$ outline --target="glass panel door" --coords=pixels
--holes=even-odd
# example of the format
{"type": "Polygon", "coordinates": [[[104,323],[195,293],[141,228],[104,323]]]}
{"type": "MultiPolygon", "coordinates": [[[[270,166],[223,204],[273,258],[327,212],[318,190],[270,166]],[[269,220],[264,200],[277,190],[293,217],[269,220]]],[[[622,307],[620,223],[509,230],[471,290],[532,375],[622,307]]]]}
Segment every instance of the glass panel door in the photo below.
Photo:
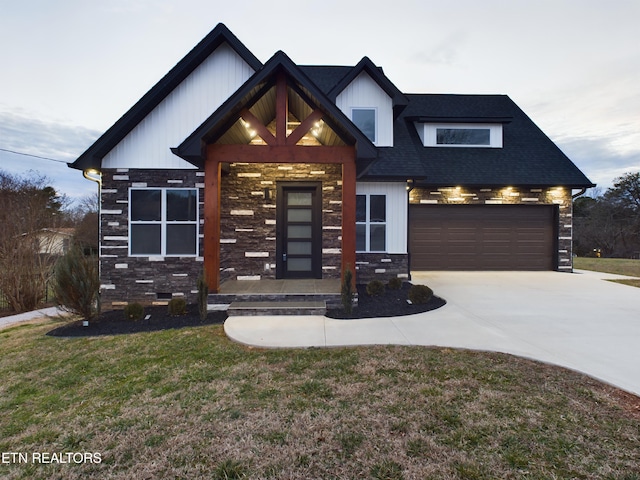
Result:
{"type": "Polygon", "coordinates": [[[279,252],[278,265],[279,278],[319,278],[321,260],[320,235],[321,230],[318,191],[318,187],[314,185],[285,186],[280,189],[278,206],[280,209],[278,217],[281,225],[278,231],[279,252]]]}

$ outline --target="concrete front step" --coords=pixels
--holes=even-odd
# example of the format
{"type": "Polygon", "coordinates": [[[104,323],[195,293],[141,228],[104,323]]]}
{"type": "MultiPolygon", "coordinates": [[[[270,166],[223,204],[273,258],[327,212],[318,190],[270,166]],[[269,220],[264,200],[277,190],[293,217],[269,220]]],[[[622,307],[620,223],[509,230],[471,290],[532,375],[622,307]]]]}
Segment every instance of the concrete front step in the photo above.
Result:
{"type": "Polygon", "coordinates": [[[324,315],[326,312],[326,301],[322,300],[289,300],[259,301],[255,301],[237,300],[232,302],[227,309],[227,315],[232,316],[278,315],[324,315]]]}

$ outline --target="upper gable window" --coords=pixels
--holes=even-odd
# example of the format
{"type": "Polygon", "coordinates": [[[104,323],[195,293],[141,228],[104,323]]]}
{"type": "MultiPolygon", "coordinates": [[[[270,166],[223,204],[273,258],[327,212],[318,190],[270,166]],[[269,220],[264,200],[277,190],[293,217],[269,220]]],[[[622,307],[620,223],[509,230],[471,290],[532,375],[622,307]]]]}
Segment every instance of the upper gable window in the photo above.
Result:
{"type": "Polygon", "coordinates": [[[351,108],[351,120],[374,145],[378,139],[376,134],[377,130],[376,113],[377,113],[375,108],[351,108]]]}
{"type": "Polygon", "coordinates": [[[416,125],[424,146],[443,147],[473,147],[496,148],[502,148],[503,144],[502,128],[502,124],[437,124],[417,123],[416,125]]]}

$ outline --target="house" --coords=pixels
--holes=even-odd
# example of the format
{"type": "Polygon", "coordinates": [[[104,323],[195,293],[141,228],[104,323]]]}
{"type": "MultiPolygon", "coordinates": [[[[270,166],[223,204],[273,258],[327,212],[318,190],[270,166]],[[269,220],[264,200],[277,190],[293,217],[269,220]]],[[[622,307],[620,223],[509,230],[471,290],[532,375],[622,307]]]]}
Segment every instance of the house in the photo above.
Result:
{"type": "Polygon", "coordinates": [[[594,185],[508,96],[407,94],[400,91],[367,56],[354,66],[299,66],[280,50],[263,65],[223,24],[218,25],[136,104],[70,166],[101,177],[101,279],[103,304],[194,296],[197,277],[205,270],[210,290],[216,293],[227,280],[340,278],[347,267],[355,272],[358,282],[394,277],[409,278],[411,270],[448,269],[483,270],[487,269],[572,271],[572,194],[594,185]]]}
{"type": "Polygon", "coordinates": [[[34,242],[34,247],[38,254],[43,255],[61,256],[67,253],[73,241],[75,233],[75,228],[44,228],[35,232],[22,234],[21,238],[34,242]]]}

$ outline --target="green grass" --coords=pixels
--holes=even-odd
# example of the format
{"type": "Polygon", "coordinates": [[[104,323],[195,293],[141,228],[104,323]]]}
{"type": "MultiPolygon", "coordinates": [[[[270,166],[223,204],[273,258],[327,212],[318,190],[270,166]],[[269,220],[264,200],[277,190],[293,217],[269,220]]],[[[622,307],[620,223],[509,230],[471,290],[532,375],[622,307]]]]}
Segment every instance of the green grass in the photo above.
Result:
{"type": "Polygon", "coordinates": [[[154,478],[253,478],[330,479],[373,478],[396,479],[518,479],[575,478],[640,479],[640,420],[616,390],[574,372],[506,355],[419,347],[377,347],[293,350],[264,350],[244,347],[228,341],[220,325],[132,335],[78,339],[51,338],[43,334],[54,326],[48,325],[27,325],[0,330],[0,452],[99,452],[103,461],[98,464],[0,464],[0,477],[9,479],[154,478]]]}
{"type": "MultiPolygon", "coordinates": [[[[574,268],[614,274],[625,275],[632,277],[640,277],[640,260],[636,259],[600,258],[592,258],[578,257],[574,259],[574,268]]],[[[640,287],[640,279],[622,279],[620,280],[610,280],[616,283],[619,283],[636,287],[640,287]]]]}

